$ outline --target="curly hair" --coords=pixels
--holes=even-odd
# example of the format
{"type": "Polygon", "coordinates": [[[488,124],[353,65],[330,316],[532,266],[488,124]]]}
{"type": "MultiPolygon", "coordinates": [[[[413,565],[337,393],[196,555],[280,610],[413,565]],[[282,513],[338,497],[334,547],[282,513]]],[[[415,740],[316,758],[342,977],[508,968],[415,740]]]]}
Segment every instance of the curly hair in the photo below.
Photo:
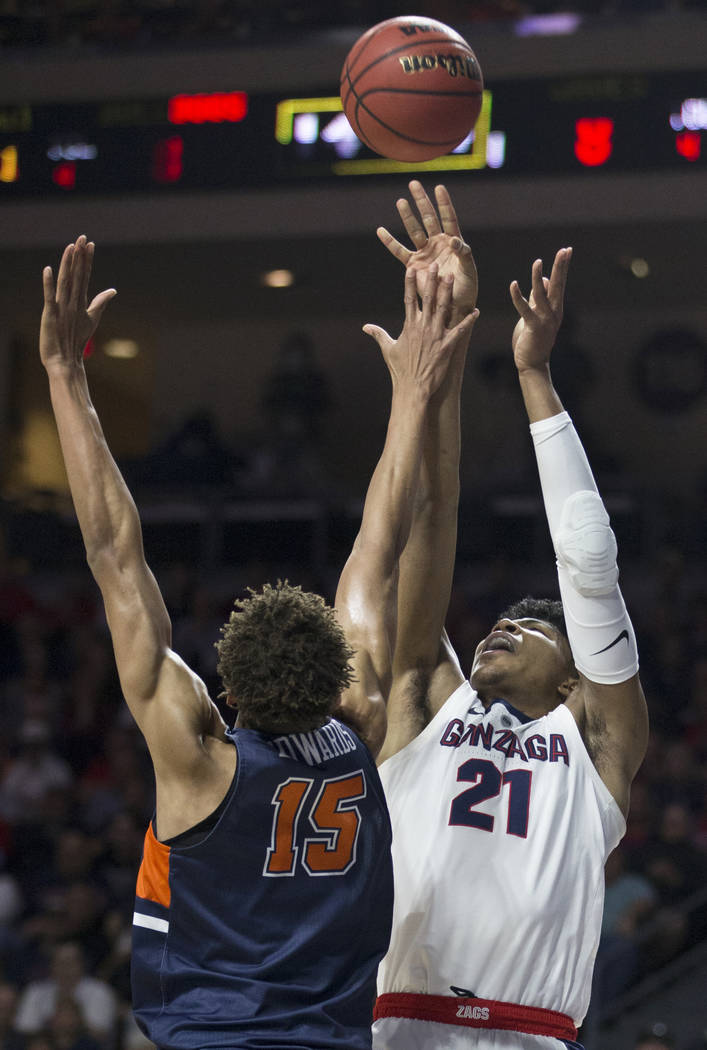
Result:
{"type": "Polygon", "coordinates": [[[349,662],[354,654],[331,607],[320,596],[278,579],[276,586],[266,584],[257,592],[249,588],[250,597],[236,600],[228,622],[221,629],[222,638],[214,644],[218,653],[217,669],[227,693],[234,697],[243,724],[266,732],[305,731],[321,725],[333,710],[343,689],[354,679],[349,662]]]}
{"type": "Polygon", "coordinates": [[[529,595],[507,607],[500,615],[498,619],[507,619],[516,620],[524,618],[530,618],[540,620],[550,624],[567,639],[567,630],[563,607],[561,601],[549,599],[537,599],[529,595]]]}

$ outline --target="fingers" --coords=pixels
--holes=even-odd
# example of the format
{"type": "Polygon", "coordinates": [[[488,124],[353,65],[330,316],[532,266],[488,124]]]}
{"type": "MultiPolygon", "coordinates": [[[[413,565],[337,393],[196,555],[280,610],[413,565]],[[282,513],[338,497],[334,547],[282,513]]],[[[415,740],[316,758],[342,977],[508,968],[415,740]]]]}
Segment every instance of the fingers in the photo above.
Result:
{"type": "Polygon", "coordinates": [[[422,295],[422,315],[423,321],[429,321],[434,312],[437,296],[438,269],[435,263],[426,270],[426,279],[422,295]]]}
{"type": "Polygon", "coordinates": [[[416,180],[412,180],[409,184],[409,188],[419,212],[428,238],[433,236],[442,232],[442,230],[437,213],[421,183],[416,180]]]}
{"type": "Polygon", "coordinates": [[[443,341],[443,348],[452,355],[463,344],[467,344],[479,315],[479,309],[474,309],[471,313],[467,315],[453,328],[447,332],[443,341]]]}
{"type": "Polygon", "coordinates": [[[56,293],[52,268],[48,266],[43,269],[42,277],[45,307],[55,307],[55,295],[56,293]]]}
{"type": "Polygon", "coordinates": [[[79,304],[86,304],[88,301],[88,287],[91,276],[95,246],[94,242],[88,242],[83,238],[81,282],[78,299],[79,304]]]}
{"type": "Polygon", "coordinates": [[[559,250],[555,257],[548,286],[548,297],[550,305],[554,312],[562,313],[568,271],[572,256],[572,247],[559,250]]]}
{"type": "MultiPolygon", "coordinates": [[[[407,233],[416,249],[422,248],[430,238],[442,232],[442,227],[436,211],[421,183],[413,179],[408,185],[420,217],[416,215],[407,199],[401,197],[396,203],[396,207],[405,227],[407,233]]],[[[449,221],[456,222],[456,217],[447,193],[448,210],[454,217],[449,221]]],[[[455,229],[458,235],[458,222],[455,229]]]]}
{"type": "Polygon", "coordinates": [[[69,244],[65,249],[62,256],[59,267],[56,286],[56,302],[65,302],[69,295],[71,284],[71,270],[75,244],[69,244]]]}
{"type": "Polygon", "coordinates": [[[43,285],[45,306],[59,312],[57,316],[78,320],[85,310],[95,329],[108,303],[118,293],[113,288],[105,290],[96,295],[87,307],[88,287],[91,275],[95,244],[88,241],[84,234],[77,238],[76,242],[68,245],[63,252],[55,285],[51,267],[46,267],[43,271],[43,285]]]}
{"type": "Polygon", "coordinates": [[[382,328],[374,324],[365,324],[362,329],[364,333],[372,337],[377,343],[382,350],[391,345],[393,341],[390,335],[382,328]]]}
{"type": "Polygon", "coordinates": [[[435,307],[438,316],[442,324],[445,324],[449,316],[452,302],[453,284],[453,278],[451,274],[445,274],[438,283],[435,307]]]}
{"type": "Polygon", "coordinates": [[[103,291],[95,296],[88,308],[87,313],[94,325],[97,326],[104,311],[109,302],[117,295],[117,289],[111,288],[103,291]]]}
{"type": "Polygon", "coordinates": [[[472,313],[465,316],[450,332],[450,337],[456,341],[464,337],[469,337],[480,314],[478,308],[475,308],[472,313]]]}
{"type": "Polygon", "coordinates": [[[377,227],[376,234],[381,242],[390,252],[396,258],[405,266],[413,253],[403,245],[384,227],[377,227]]]}
{"type": "MultiPolygon", "coordinates": [[[[435,196],[442,224],[442,230],[449,235],[460,238],[460,249],[463,245],[463,240],[457,216],[449,194],[445,186],[439,185],[435,187],[435,196]]],[[[472,250],[466,246],[469,253],[472,250]]]]}
{"type": "Polygon", "coordinates": [[[547,306],[548,302],[542,271],[542,259],[536,259],[532,265],[531,278],[532,295],[534,302],[534,306],[541,309],[547,306]]]}
{"type": "Polygon", "coordinates": [[[71,262],[69,296],[68,295],[69,307],[74,310],[78,307],[81,289],[83,284],[83,275],[85,268],[85,252],[86,238],[82,234],[77,240],[75,244],[71,262]]]}
{"type": "MultiPolygon", "coordinates": [[[[406,270],[404,288],[405,324],[411,323],[415,320],[417,313],[417,271],[412,267],[406,270]]],[[[428,280],[426,284],[426,294],[431,282],[428,280]]]]}
{"type": "Polygon", "coordinates": [[[529,303],[521,293],[518,282],[515,279],[511,284],[509,290],[513,304],[521,318],[526,319],[532,315],[532,310],[529,303]]]}
{"type": "Polygon", "coordinates": [[[437,322],[437,328],[443,332],[445,322],[448,315],[452,296],[453,279],[451,275],[445,275],[440,279],[438,267],[433,263],[426,271],[426,280],[422,295],[422,319],[423,323],[437,322]]]}
{"type": "Polygon", "coordinates": [[[428,325],[431,336],[435,339],[446,339],[453,298],[453,277],[450,273],[440,276],[437,266],[428,268],[426,282],[422,297],[422,311],[420,315],[422,323],[428,325]]]}
{"type": "Polygon", "coordinates": [[[568,271],[572,255],[572,247],[558,250],[554,260],[550,278],[544,277],[542,271],[542,259],[537,259],[532,263],[531,278],[531,291],[528,301],[522,295],[517,281],[513,281],[510,286],[511,299],[521,317],[527,318],[535,311],[541,315],[549,310],[556,316],[562,317],[564,297],[568,271]]]}
{"type": "Polygon", "coordinates": [[[409,237],[416,249],[422,248],[427,242],[428,236],[423,226],[413,211],[409,203],[405,198],[401,198],[396,203],[397,210],[402,220],[409,237]]]}
{"type": "Polygon", "coordinates": [[[73,312],[77,312],[86,301],[88,281],[90,277],[91,263],[91,253],[85,235],[81,235],[71,247],[70,259],[67,255],[66,282],[60,288],[59,301],[65,304],[73,312]]]}

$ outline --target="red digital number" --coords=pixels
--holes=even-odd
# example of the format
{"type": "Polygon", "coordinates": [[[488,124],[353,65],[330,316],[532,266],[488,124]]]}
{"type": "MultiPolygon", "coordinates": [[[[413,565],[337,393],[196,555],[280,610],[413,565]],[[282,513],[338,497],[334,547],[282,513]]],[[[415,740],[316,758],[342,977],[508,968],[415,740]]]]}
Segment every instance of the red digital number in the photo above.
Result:
{"type": "Polygon", "coordinates": [[[610,158],[613,148],[612,140],[614,128],[614,122],[610,118],[602,117],[595,118],[582,118],[576,121],[575,128],[575,141],[574,150],[577,158],[584,166],[595,167],[603,164],[610,158]]]}

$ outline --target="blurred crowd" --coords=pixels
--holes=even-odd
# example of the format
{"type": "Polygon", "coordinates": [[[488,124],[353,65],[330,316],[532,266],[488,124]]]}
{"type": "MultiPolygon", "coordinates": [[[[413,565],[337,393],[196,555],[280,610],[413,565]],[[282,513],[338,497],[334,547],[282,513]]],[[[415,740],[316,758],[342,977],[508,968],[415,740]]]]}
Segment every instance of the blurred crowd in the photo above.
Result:
{"type": "MultiPolygon", "coordinates": [[[[129,1003],[129,959],[134,890],[143,837],[153,809],[153,780],[144,745],[121,697],[100,598],[86,570],[40,571],[8,558],[0,573],[0,1050],[138,1050],[149,1045],[133,1023],[129,1003]]],[[[608,862],[606,906],[595,997],[607,1005],[635,982],[707,936],[707,814],[705,780],[707,749],[707,586],[698,566],[687,564],[676,546],[657,552],[653,565],[626,566],[624,587],[637,631],[652,725],[650,749],[634,788],[627,836],[608,862]]],[[[162,564],[157,573],[174,625],[174,648],[204,677],[213,697],[218,693],[213,643],[236,595],[278,573],[281,566],[250,562],[222,569],[209,583],[184,564],[162,564]]],[[[466,667],[476,642],[497,613],[524,583],[522,565],[507,563],[503,571],[487,564],[461,566],[452,604],[448,629],[466,667]]],[[[338,565],[317,579],[308,566],[289,566],[290,579],[332,598],[338,565]]]]}
{"type": "MultiPolygon", "coordinates": [[[[387,18],[411,13],[404,0],[341,0],[335,4],[327,0],[32,0],[0,0],[0,46],[131,48],[149,46],[239,42],[266,42],[302,33],[346,27],[366,27],[387,18]]],[[[608,16],[701,7],[701,0],[524,0],[421,0],[414,5],[416,14],[433,17],[456,26],[518,19],[529,15],[573,12],[588,16],[608,16]]]]}

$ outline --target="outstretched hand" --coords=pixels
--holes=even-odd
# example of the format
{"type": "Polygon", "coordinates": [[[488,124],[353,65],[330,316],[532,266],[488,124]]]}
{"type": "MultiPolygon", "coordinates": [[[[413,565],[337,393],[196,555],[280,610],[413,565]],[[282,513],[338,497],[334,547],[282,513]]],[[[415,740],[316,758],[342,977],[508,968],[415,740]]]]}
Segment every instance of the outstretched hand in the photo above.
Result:
{"type": "Polygon", "coordinates": [[[438,389],[446,374],[454,352],[471,333],[479,312],[475,309],[454,326],[449,323],[450,306],[452,298],[453,278],[451,274],[440,276],[437,263],[433,263],[427,268],[422,297],[422,309],[418,303],[419,272],[414,268],[408,268],[405,277],[405,322],[400,336],[395,341],[384,329],[372,324],[365,325],[363,331],[374,338],[379,346],[392,377],[394,388],[400,388],[406,384],[426,400],[438,389]]]}
{"type": "Polygon", "coordinates": [[[115,289],[108,289],[101,292],[88,304],[88,288],[92,267],[95,245],[82,235],[65,249],[60,264],[56,284],[51,267],[45,267],[43,274],[44,302],[40,331],[40,356],[45,368],[71,366],[81,365],[85,346],[95,331],[106,305],[117,294],[115,289]]]}
{"type": "Polygon", "coordinates": [[[536,259],[532,266],[532,280],[530,297],[526,300],[522,295],[517,281],[513,281],[510,286],[511,299],[520,317],[513,332],[512,343],[515,364],[519,373],[535,370],[542,370],[548,366],[553,346],[562,320],[565,288],[572,252],[571,247],[557,251],[549,280],[542,273],[542,260],[536,259]]]}
{"type": "Polygon", "coordinates": [[[413,268],[417,274],[417,291],[421,297],[424,293],[427,272],[431,264],[436,263],[441,278],[451,275],[453,280],[451,300],[452,320],[456,321],[474,311],[478,293],[478,275],[470,246],[463,239],[456,213],[447,189],[442,184],[434,188],[439,215],[419,181],[414,180],[409,183],[410,191],[419,212],[419,219],[407,199],[402,198],[397,201],[397,208],[414,249],[405,248],[384,226],[377,229],[377,236],[390,252],[408,269],[413,268]]]}

